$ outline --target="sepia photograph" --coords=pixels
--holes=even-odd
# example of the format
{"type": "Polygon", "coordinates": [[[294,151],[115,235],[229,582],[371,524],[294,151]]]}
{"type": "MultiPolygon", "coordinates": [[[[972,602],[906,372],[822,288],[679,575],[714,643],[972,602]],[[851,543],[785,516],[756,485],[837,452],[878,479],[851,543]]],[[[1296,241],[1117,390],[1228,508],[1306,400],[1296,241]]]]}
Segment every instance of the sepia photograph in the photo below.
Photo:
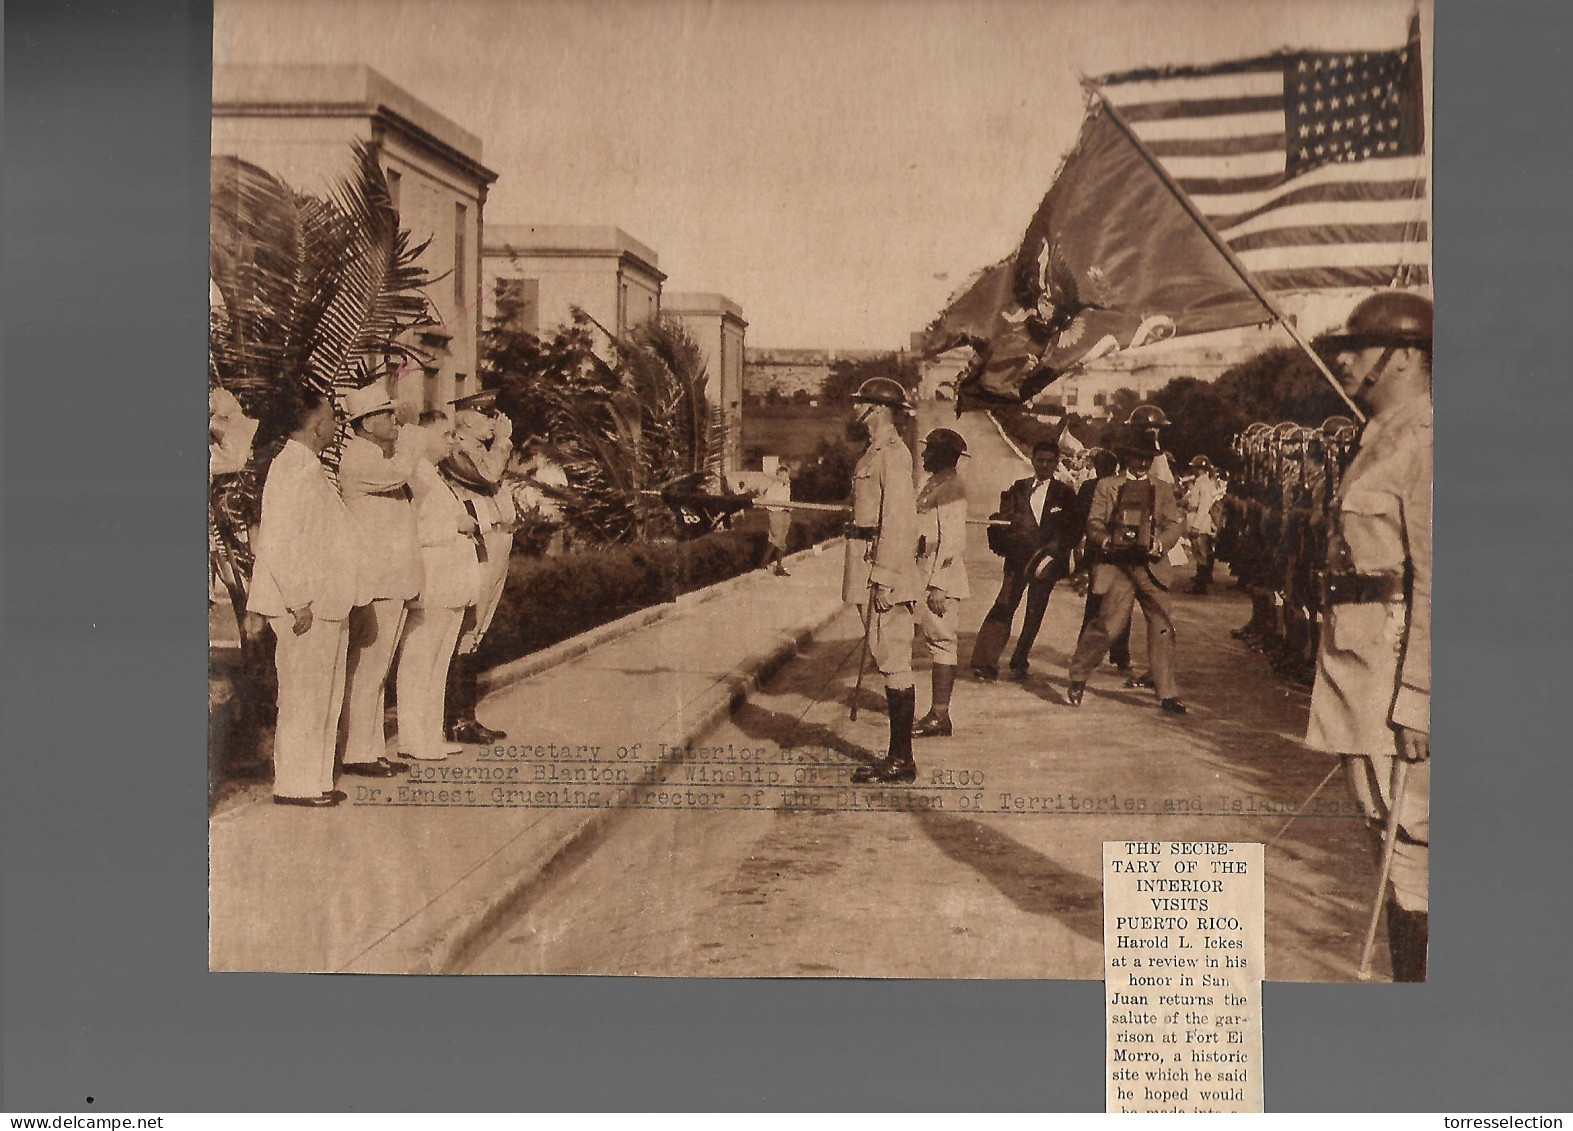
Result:
{"type": "MultiPolygon", "coordinates": [[[[209,260],[208,967],[214,971],[814,978],[1103,979],[1105,842],[1259,843],[1265,891],[1265,979],[1294,982],[1425,982],[1428,950],[1432,531],[1432,6],[1412,0],[592,0],[216,0],[213,15],[209,260]]],[[[1153,914],[1201,927],[1224,886],[1204,871],[1135,881],[1153,914]]]]}

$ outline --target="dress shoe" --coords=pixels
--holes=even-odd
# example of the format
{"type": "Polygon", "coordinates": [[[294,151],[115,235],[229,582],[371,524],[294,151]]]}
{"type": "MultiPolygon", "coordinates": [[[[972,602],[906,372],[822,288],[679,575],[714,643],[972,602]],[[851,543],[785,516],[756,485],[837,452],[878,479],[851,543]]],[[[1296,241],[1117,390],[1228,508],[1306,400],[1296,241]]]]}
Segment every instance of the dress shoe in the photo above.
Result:
{"type": "Polygon", "coordinates": [[[1069,706],[1078,707],[1082,705],[1086,683],[1081,681],[1072,681],[1068,686],[1065,695],[1066,701],[1069,706]]]}
{"type": "Polygon", "coordinates": [[[972,671],[973,676],[981,681],[992,682],[998,680],[998,668],[979,666],[973,666],[972,671]]]}
{"type": "Polygon", "coordinates": [[[1028,664],[1024,663],[1019,664],[1014,662],[1009,665],[1009,678],[1014,681],[1024,681],[1028,678],[1029,670],[1028,664]]]}
{"type": "Polygon", "coordinates": [[[1160,708],[1164,713],[1175,715],[1183,715],[1187,714],[1187,707],[1177,698],[1166,698],[1161,701],[1160,708]]]}
{"type": "Polygon", "coordinates": [[[1128,689],[1152,689],[1154,685],[1150,672],[1138,676],[1134,676],[1126,681],[1124,686],[1128,689]]]}
{"type": "Polygon", "coordinates": [[[347,800],[347,792],[335,789],[334,790],[326,791],[321,795],[335,804],[347,800]]]}
{"type": "Polygon", "coordinates": [[[395,776],[408,768],[396,766],[386,758],[379,758],[373,762],[345,762],[342,768],[345,775],[385,778],[395,776]]]}
{"type": "Polygon", "coordinates": [[[491,732],[472,719],[467,719],[459,722],[448,732],[447,736],[451,742],[473,745],[489,745],[492,741],[491,732]]]}
{"type": "Polygon", "coordinates": [[[916,722],[912,733],[914,738],[941,737],[950,737],[954,734],[952,722],[948,715],[944,716],[937,715],[932,712],[916,722]]]}
{"type": "Polygon", "coordinates": [[[273,796],[274,804],[318,808],[323,808],[336,806],[344,795],[340,794],[336,798],[331,793],[310,797],[273,796]]]}
{"type": "Polygon", "coordinates": [[[856,784],[910,784],[916,781],[917,769],[913,758],[884,758],[874,765],[857,767],[850,779],[856,784]]]}
{"type": "Polygon", "coordinates": [[[490,745],[499,742],[507,737],[507,732],[488,727],[477,722],[476,725],[480,732],[487,736],[485,744],[490,745]]]}

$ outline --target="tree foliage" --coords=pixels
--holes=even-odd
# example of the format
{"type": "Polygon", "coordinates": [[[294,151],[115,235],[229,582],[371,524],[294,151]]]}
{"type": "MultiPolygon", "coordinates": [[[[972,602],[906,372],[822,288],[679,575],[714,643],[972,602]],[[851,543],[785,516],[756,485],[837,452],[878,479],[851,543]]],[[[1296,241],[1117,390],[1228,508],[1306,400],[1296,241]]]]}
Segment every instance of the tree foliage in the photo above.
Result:
{"type": "Polygon", "coordinates": [[[611,336],[582,314],[544,340],[520,327],[507,295],[499,292],[497,310],[481,339],[481,369],[486,385],[499,388],[499,406],[516,424],[515,440],[531,435],[545,438],[553,447],[570,483],[560,500],[564,521],[580,541],[597,544],[644,540],[670,532],[670,514],[655,492],[681,478],[697,474],[717,479],[725,439],[722,418],[705,397],[707,375],[698,344],[675,319],[645,323],[621,338],[611,336]]]}
{"type": "Polygon", "coordinates": [[[1347,408],[1303,351],[1293,347],[1273,347],[1231,367],[1211,384],[1192,377],[1178,377],[1154,392],[1148,401],[1161,407],[1172,423],[1162,433],[1163,444],[1183,463],[1202,453],[1224,467],[1233,463],[1229,442],[1231,437],[1256,420],[1271,424],[1288,421],[1315,427],[1329,416],[1347,413],[1347,408]]]}
{"type": "Polygon", "coordinates": [[[210,383],[225,387],[259,423],[246,469],[215,483],[212,501],[212,542],[216,570],[230,589],[237,615],[243,610],[252,560],[248,532],[259,522],[261,488],[267,467],[282,444],[300,394],[307,386],[336,394],[369,383],[389,367],[421,358],[401,339],[407,331],[432,319],[424,289],[434,280],[417,263],[427,244],[416,244],[398,222],[382,171],[369,145],[354,144],[352,171],[337,180],[325,198],[301,193],[262,168],[233,157],[216,157],[211,162],[210,271],[215,297],[210,312],[210,383]]]}
{"type": "Polygon", "coordinates": [[[265,464],[280,441],[279,426],[303,386],[336,393],[365,385],[392,366],[424,359],[401,339],[407,330],[431,320],[425,289],[433,281],[418,263],[427,243],[414,244],[408,231],[401,229],[382,171],[370,146],[357,142],[353,147],[354,171],[338,180],[325,198],[297,192],[267,171],[232,156],[212,159],[210,210],[210,275],[218,297],[210,312],[210,379],[228,389],[260,424],[255,457],[265,464]]]}

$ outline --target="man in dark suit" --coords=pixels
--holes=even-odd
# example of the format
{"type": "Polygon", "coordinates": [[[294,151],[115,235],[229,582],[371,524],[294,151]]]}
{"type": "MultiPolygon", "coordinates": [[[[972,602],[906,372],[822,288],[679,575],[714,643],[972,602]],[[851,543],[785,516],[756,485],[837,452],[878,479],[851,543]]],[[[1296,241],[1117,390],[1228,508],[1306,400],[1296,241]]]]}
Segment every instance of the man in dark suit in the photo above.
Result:
{"type": "Polygon", "coordinates": [[[1004,575],[1001,588],[979,631],[970,662],[974,675],[990,681],[999,677],[998,661],[1008,638],[1017,607],[1025,594],[1027,601],[1022,630],[1009,663],[1010,677],[1023,680],[1028,672],[1028,658],[1041,624],[1054,585],[1069,572],[1069,558],[1082,533],[1074,488],[1053,477],[1060,460],[1060,448],[1055,440],[1043,440],[1035,444],[1032,455],[1034,475],[1017,481],[1002,493],[998,516],[1010,520],[1009,528],[999,528],[991,544],[1004,551],[1004,575]]]}
{"type": "Polygon", "coordinates": [[[1187,710],[1179,698],[1174,669],[1174,631],[1167,595],[1173,576],[1168,556],[1183,535],[1184,526],[1172,485],[1148,475],[1154,459],[1161,451],[1154,434],[1143,431],[1124,437],[1119,454],[1126,471],[1097,481],[1085,531],[1088,545],[1097,548],[1100,556],[1092,572],[1092,592],[1101,597],[1098,613],[1081,637],[1071,661],[1066,701],[1073,707],[1081,704],[1087,679],[1104,657],[1111,640],[1127,630],[1135,603],[1140,603],[1149,626],[1148,639],[1150,674],[1164,712],[1183,716],[1187,710]]]}

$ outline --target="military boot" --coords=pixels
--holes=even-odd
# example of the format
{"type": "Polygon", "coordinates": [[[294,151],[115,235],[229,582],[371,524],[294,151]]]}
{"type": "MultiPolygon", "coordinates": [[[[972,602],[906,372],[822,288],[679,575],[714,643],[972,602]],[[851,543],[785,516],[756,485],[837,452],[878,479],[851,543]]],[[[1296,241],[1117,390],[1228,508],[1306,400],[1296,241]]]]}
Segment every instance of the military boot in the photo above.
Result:
{"type": "Polygon", "coordinates": [[[1393,981],[1398,982],[1425,982],[1427,973],[1428,913],[1406,911],[1390,900],[1387,906],[1388,928],[1393,981]]]}
{"type": "Polygon", "coordinates": [[[915,711],[915,687],[901,689],[886,689],[890,720],[890,742],[887,757],[872,766],[860,767],[854,771],[851,781],[858,784],[882,783],[887,784],[907,784],[916,781],[917,772],[911,746],[915,711]]]}

